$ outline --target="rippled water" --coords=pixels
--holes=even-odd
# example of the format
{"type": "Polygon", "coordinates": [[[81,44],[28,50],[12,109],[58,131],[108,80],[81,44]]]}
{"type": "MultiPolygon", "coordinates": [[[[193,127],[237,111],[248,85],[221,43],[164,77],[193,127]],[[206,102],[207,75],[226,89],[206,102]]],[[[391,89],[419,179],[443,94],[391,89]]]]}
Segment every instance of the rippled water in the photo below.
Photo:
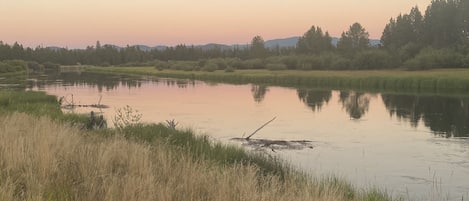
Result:
{"type": "Polygon", "coordinates": [[[29,89],[43,91],[61,97],[65,97],[65,101],[83,105],[102,103],[111,107],[103,109],[81,107],[65,112],[101,112],[108,120],[111,125],[116,109],[128,105],[142,113],[144,122],[163,122],[170,119],[174,119],[179,122],[178,127],[188,127],[221,141],[232,143],[231,138],[246,136],[270,119],[278,118],[255,134],[253,138],[277,140],[305,140],[312,141],[313,149],[268,149],[260,150],[269,154],[282,157],[303,170],[320,175],[332,173],[348,179],[355,185],[362,187],[378,186],[395,195],[424,200],[454,200],[469,199],[469,96],[464,94],[448,96],[409,94],[368,93],[364,92],[300,88],[302,89],[267,86],[218,84],[195,81],[164,79],[146,79],[83,73],[84,74],[62,74],[40,79],[30,79],[29,89]]]}

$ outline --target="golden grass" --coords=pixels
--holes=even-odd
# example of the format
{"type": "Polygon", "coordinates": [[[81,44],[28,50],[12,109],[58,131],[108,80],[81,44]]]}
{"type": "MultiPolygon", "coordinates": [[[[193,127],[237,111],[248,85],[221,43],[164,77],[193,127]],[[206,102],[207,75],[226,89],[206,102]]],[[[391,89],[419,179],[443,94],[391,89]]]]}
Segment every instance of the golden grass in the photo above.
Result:
{"type": "Polygon", "coordinates": [[[92,135],[73,127],[57,123],[46,117],[35,117],[24,114],[15,113],[0,116],[0,200],[140,200],[278,200],[311,200],[328,201],[355,200],[356,196],[349,197],[344,191],[343,186],[334,182],[314,181],[300,176],[290,175],[284,182],[275,176],[259,176],[257,168],[253,166],[237,165],[224,167],[211,164],[203,160],[195,160],[186,153],[172,149],[163,143],[149,144],[133,142],[118,136],[109,138],[92,135]]]}

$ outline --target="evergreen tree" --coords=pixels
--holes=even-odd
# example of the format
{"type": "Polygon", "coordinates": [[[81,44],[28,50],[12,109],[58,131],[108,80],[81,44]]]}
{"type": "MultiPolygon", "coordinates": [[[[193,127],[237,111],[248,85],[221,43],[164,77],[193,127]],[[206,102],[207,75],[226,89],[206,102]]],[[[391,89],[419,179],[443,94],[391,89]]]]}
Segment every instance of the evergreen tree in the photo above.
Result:
{"type": "Polygon", "coordinates": [[[364,50],[369,47],[369,33],[358,23],[354,23],[354,24],[350,26],[349,30],[347,32],[343,32],[337,46],[338,49],[345,54],[349,54],[350,55],[355,53],[356,52],[364,50]]]}
{"type": "Polygon", "coordinates": [[[297,43],[297,52],[303,54],[319,54],[319,53],[332,50],[333,47],[331,43],[332,39],[329,35],[328,31],[324,34],[321,28],[319,27],[312,26],[302,37],[300,37],[297,43]]]}
{"type": "Polygon", "coordinates": [[[260,36],[256,36],[252,39],[251,44],[251,49],[250,47],[251,53],[251,58],[265,58],[267,55],[267,49],[265,48],[265,44],[264,39],[260,36]]]}

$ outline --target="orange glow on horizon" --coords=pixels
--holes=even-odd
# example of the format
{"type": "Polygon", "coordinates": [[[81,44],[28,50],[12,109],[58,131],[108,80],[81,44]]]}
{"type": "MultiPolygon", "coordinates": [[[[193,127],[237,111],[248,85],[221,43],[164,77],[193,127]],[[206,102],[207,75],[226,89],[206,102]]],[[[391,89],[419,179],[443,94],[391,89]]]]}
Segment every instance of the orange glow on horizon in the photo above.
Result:
{"type": "Polygon", "coordinates": [[[30,0],[17,0],[0,2],[0,24],[2,28],[0,32],[0,40],[10,44],[16,41],[26,46],[35,47],[39,45],[75,48],[81,48],[94,44],[98,40],[103,44],[129,45],[140,44],[153,46],[158,45],[195,44],[217,43],[230,44],[248,44],[254,35],[260,35],[266,40],[278,38],[283,38],[302,35],[313,25],[321,27],[324,31],[328,31],[331,35],[337,37],[353,23],[358,22],[362,24],[370,34],[370,38],[379,39],[385,25],[391,17],[395,17],[401,13],[407,13],[413,6],[418,5],[422,13],[431,0],[396,0],[392,1],[384,0],[336,0],[316,2],[308,0],[287,1],[273,0],[260,0],[256,1],[242,0],[236,1],[204,0],[195,2],[188,0],[158,1],[142,0],[131,1],[121,0],[107,0],[95,1],[91,0],[73,1],[49,0],[36,1],[30,0]]]}

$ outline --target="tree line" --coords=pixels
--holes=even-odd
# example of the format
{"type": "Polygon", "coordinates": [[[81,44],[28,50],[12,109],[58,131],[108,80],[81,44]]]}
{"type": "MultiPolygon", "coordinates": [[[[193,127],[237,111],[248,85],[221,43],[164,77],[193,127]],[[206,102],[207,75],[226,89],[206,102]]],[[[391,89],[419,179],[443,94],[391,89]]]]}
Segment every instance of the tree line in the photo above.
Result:
{"type": "Polygon", "coordinates": [[[332,45],[332,38],[327,31],[323,31],[320,27],[313,26],[300,37],[295,47],[287,48],[276,47],[267,49],[262,36],[255,36],[247,47],[224,48],[216,45],[210,49],[193,46],[187,46],[183,44],[163,49],[142,49],[138,46],[117,47],[112,45],[101,45],[99,41],[93,46],[82,49],[52,48],[45,47],[25,48],[20,44],[16,43],[12,45],[6,44],[0,41],[0,61],[9,60],[17,60],[34,61],[33,65],[55,64],[70,65],[80,64],[106,66],[115,66],[122,65],[133,66],[154,65],[161,69],[168,68],[187,70],[207,69],[211,70],[231,68],[241,69],[252,68],[266,68],[272,70],[295,69],[309,70],[318,69],[334,70],[347,69],[378,69],[401,68],[413,70],[436,68],[442,68],[469,67],[469,0],[433,0],[423,14],[418,7],[412,8],[409,13],[401,14],[389,21],[384,28],[380,44],[376,46],[370,46],[369,32],[359,23],[353,23],[348,30],[343,32],[336,45],[332,45]]]}

